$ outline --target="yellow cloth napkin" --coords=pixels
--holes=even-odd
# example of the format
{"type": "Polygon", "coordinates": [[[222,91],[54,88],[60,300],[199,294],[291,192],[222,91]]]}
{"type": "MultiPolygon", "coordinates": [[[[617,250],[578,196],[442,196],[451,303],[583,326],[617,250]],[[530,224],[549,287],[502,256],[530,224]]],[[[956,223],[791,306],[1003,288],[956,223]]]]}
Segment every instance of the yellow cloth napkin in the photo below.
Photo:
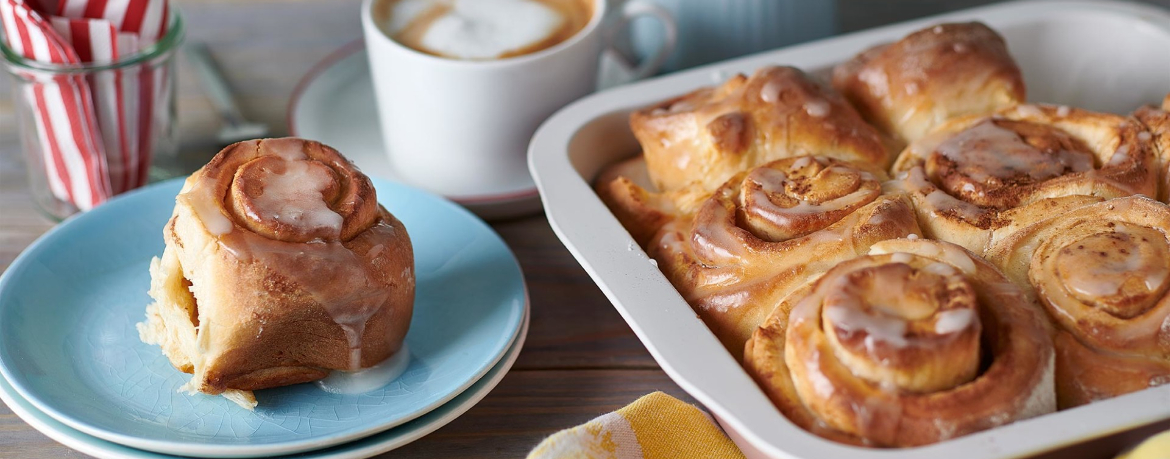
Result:
{"type": "Polygon", "coordinates": [[[700,409],[661,392],[655,392],[642,397],[625,407],[594,419],[585,424],[561,431],[545,439],[529,454],[528,459],[605,459],[744,458],[743,454],[723,432],[713,419],[700,409]]]}
{"type": "Polygon", "coordinates": [[[1134,449],[1118,457],[1117,459],[1170,459],[1170,430],[1149,438],[1143,442],[1134,449]]]}

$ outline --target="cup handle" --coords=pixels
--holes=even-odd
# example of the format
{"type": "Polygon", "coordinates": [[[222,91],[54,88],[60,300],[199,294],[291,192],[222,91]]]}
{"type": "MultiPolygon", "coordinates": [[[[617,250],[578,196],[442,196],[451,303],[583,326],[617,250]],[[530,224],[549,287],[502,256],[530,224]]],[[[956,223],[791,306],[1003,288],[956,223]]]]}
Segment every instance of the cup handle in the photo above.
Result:
{"type": "Polygon", "coordinates": [[[658,5],[646,0],[628,0],[622,5],[621,16],[610,28],[607,38],[605,54],[612,57],[622,55],[612,47],[618,32],[625,29],[631,21],[643,16],[653,17],[660,21],[664,28],[664,39],[661,46],[654,55],[635,66],[631,68],[620,59],[615,59],[623,68],[624,77],[622,83],[644,78],[654,74],[660,69],[674,50],[677,39],[677,27],[673,16],[666,10],[658,5]]]}

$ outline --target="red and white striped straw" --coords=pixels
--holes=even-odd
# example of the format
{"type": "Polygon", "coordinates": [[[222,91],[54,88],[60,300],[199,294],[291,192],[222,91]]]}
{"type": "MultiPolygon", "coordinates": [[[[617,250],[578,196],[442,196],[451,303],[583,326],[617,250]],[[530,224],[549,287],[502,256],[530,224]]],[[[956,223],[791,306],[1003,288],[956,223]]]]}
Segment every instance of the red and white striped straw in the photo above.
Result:
{"type": "MultiPolygon", "coordinates": [[[[170,116],[166,110],[156,110],[156,106],[161,100],[163,83],[167,81],[166,67],[156,67],[151,63],[144,63],[138,74],[125,77],[123,85],[124,96],[123,111],[125,128],[121,132],[135,131],[136,135],[128,136],[131,165],[137,166],[137,171],[129,171],[131,188],[143,185],[147,182],[153,144],[152,127],[171,120],[157,120],[158,116],[170,116]]],[[[61,0],[56,6],[56,14],[75,19],[99,19],[109,21],[119,32],[118,43],[140,50],[161,39],[168,32],[169,4],[166,0],[61,0]]],[[[123,51],[121,55],[128,56],[131,52],[123,51]]]]}
{"type": "MultiPolygon", "coordinates": [[[[85,76],[27,70],[19,72],[33,83],[22,85],[22,94],[31,108],[50,192],[57,198],[86,211],[114,195],[146,184],[153,144],[153,130],[162,123],[168,123],[169,110],[155,105],[167,102],[171,88],[167,66],[145,61],[137,69],[94,72],[85,76]]],[[[161,39],[168,31],[169,5],[167,0],[0,0],[0,16],[4,29],[4,38],[12,49],[25,58],[42,63],[68,65],[87,63],[108,64],[135,54],[161,39]]]]}
{"type": "MultiPolygon", "coordinates": [[[[87,210],[107,200],[112,194],[107,171],[104,147],[100,139],[89,86],[82,77],[62,74],[46,76],[33,71],[25,71],[35,81],[26,92],[33,108],[40,139],[44,148],[43,156],[51,192],[58,198],[72,203],[80,209],[87,210]]],[[[81,60],[71,45],[52,28],[42,15],[32,9],[22,0],[3,0],[0,4],[0,14],[3,18],[6,38],[11,48],[24,57],[39,62],[57,64],[80,64],[81,60]]]]}
{"type": "MultiPolygon", "coordinates": [[[[98,114],[97,120],[107,157],[107,163],[113,193],[118,194],[138,186],[136,178],[137,164],[136,151],[131,151],[132,142],[127,139],[126,126],[121,83],[122,77],[121,72],[99,72],[86,77],[92,88],[93,103],[98,114]]],[[[66,18],[57,16],[50,18],[52,26],[67,41],[71,43],[82,62],[101,64],[116,62],[120,56],[117,30],[110,21],[66,18]]]]}

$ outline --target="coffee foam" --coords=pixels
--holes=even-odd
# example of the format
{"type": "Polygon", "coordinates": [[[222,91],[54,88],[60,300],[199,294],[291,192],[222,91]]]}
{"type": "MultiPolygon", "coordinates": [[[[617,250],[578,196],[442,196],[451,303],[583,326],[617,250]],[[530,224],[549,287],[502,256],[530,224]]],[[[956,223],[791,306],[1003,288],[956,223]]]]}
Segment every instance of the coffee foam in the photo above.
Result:
{"type": "Polygon", "coordinates": [[[384,26],[388,34],[405,45],[431,54],[460,59],[490,59],[534,52],[562,41],[581,28],[588,18],[572,17],[572,12],[562,10],[558,2],[548,2],[533,0],[399,0],[394,3],[384,26]]]}

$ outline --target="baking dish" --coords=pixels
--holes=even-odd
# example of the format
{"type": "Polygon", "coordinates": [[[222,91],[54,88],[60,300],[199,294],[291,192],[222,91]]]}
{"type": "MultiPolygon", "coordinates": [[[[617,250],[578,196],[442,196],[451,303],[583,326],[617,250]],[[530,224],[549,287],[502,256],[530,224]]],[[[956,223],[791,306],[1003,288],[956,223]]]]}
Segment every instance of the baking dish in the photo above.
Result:
{"type": "Polygon", "coordinates": [[[1170,12],[1151,6],[1120,2],[1046,1],[1002,4],[949,13],[730,60],[613,89],[584,98],[559,111],[539,128],[529,148],[529,164],[554,231],[619,311],[667,374],[715,415],[731,436],[750,456],[778,458],[993,458],[1029,456],[1170,419],[1170,386],[1162,386],[923,447],[885,450],[853,447],[824,440],[793,425],[775,407],[713,335],[595,194],[589,183],[603,166],[640,152],[626,121],[631,110],[768,65],[793,65],[818,75],[869,46],[898,39],[909,33],[935,23],[980,20],[1003,34],[1026,79],[1030,101],[1055,103],[1125,114],[1142,104],[1160,101],[1170,89],[1170,12]]]}

